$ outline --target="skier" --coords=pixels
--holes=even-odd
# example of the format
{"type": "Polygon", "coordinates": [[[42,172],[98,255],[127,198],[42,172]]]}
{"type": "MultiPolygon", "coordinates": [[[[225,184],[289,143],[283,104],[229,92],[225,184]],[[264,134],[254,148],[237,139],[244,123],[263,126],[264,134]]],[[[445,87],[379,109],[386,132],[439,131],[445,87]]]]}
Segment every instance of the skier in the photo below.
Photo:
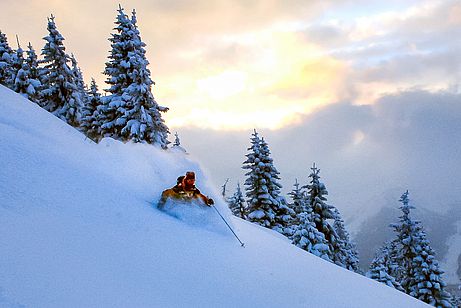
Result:
{"type": "Polygon", "coordinates": [[[177,184],[173,187],[162,192],[162,194],[158,206],[159,209],[163,209],[167,200],[170,199],[177,201],[186,202],[198,201],[208,206],[212,206],[214,203],[213,199],[209,198],[201,193],[195,186],[195,173],[191,171],[188,171],[185,176],[180,176],[177,180],[177,184]]]}

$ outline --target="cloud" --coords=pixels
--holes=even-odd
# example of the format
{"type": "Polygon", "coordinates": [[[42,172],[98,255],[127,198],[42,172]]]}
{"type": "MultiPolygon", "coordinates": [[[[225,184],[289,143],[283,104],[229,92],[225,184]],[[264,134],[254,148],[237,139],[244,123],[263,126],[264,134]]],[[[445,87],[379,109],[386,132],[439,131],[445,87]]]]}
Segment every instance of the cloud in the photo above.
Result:
{"type": "MultiPolygon", "coordinates": [[[[433,2],[393,1],[386,3],[339,1],[260,1],[256,0],[248,1],[145,1],[137,0],[125,6],[127,14],[136,7],[141,35],[147,46],[147,55],[156,85],[153,89],[154,95],[160,104],[171,108],[166,118],[170,127],[191,126],[225,129],[249,129],[254,126],[273,129],[289,125],[322,106],[342,101],[371,104],[384,95],[410,89],[419,89],[435,91],[460,84],[460,43],[452,37],[460,36],[461,8],[457,1],[450,0],[433,2]]],[[[30,40],[38,52],[44,44],[42,37],[46,35],[46,17],[53,13],[60,31],[66,39],[65,45],[69,53],[74,53],[87,81],[94,77],[102,89],[106,87],[102,73],[110,48],[108,40],[115,20],[117,5],[109,1],[48,1],[28,0],[24,2],[5,0],[0,13],[1,26],[11,40],[17,32],[24,46],[30,40]]]]}
{"type": "Polygon", "coordinates": [[[435,91],[445,89],[460,83],[461,44],[452,38],[461,36],[461,31],[459,26],[461,6],[458,1],[417,2],[402,8],[393,8],[386,10],[379,10],[374,14],[370,14],[349,19],[345,16],[341,18],[332,18],[309,24],[302,32],[306,40],[314,42],[320,46],[324,47],[332,58],[349,63],[350,67],[348,79],[348,85],[354,89],[349,92],[356,95],[351,97],[354,102],[361,103],[372,103],[384,95],[390,93],[397,93],[405,89],[412,89],[416,88],[435,91]]]}
{"type": "MultiPolygon", "coordinates": [[[[326,106],[303,118],[301,123],[278,130],[259,130],[270,146],[275,165],[280,172],[285,191],[289,191],[296,177],[301,183],[307,183],[310,168],[314,161],[320,168],[322,177],[330,191],[329,200],[345,214],[349,221],[359,212],[376,211],[389,202],[396,202],[403,191],[409,188],[416,205],[442,212],[454,203],[461,201],[461,193],[457,187],[461,187],[459,156],[461,152],[461,95],[444,92],[411,91],[383,97],[374,105],[364,105],[360,106],[344,103],[326,106]]],[[[222,184],[226,178],[231,178],[231,191],[238,181],[243,182],[244,176],[241,167],[249,146],[250,130],[238,132],[223,132],[183,128],[179,130],[183,145],[208,168],[216,185],[222,184]]]]}

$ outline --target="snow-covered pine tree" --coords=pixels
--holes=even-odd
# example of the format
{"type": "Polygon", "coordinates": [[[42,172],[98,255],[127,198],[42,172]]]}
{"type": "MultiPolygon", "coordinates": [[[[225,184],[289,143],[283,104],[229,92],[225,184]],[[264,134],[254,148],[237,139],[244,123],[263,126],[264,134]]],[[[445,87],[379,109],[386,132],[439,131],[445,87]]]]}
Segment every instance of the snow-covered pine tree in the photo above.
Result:
{"type": "MultiPolygon", "coordinates": [[[[454,308],[461,308],[461,297],[457,295],[454,292],[452,295],[451,303],[454,308]]],[[[461,283],[458,287],[458,290],[461,290],[461,283]]]]}
{"type": "Polygon", "coordinates": [[[380,248],[379,253],[381,257],[386,268],[386,272],[391,276],[397,279],[396,277],[399,275],[399,267],[397,259],[398,254],[397,247],[397,241],[395,238],[394,240],[385,242],[383,246],[380,248]]]}
{"type": "Polygon", "coordinates": [[[119,5],[118,14],[116,18],[114,32],[109,39],[111,43],[111,49],[109,57],[109,61],[105,63],[105,67],[104,74],[107,75],[106,83],[110,86],[106,91],[115,96],[113,99],[121,97],[124,91],[131,83],[128,76],[128,69],[129,65],[128,52],[134,48],[130,46],[132,38],[131,35],[131,27],[132,29],[131,21],[125,13],[123,8],[119,5]]]}
{"type": "Polygon", "coordinates": [[[408,189],[401,197],[399,200],[402,204],[400,208],[403,214],[399,218],[399,222],[390,225],[394,230],[396,234],[394,256],[393,254],[394,262],[397,266],[397,267],[392,274],[402,286],[408,295],[410,292],[410,288],[412,264],[413,260],[416,256],[415,247],[418,245],[420,228],[420,222],[413,220],[410,216],[410,211],[415,208],[409,204],[408,189]]]}
{"type": "Polygon", "coordinates": [[[420,221],[413,220],[410,216],[410,211],[415,208],[409,204],[408,189],[401,197],[399,201],[403,204],[400,207],[403,213],[399,218],[399,222],[391,225],[397,235],[394,241],[396,243],[395,250],[393,257],[398,267],[394,272],[397,279],[407,294],[422,300],[437,307],[451,307],[450,299],[451,295],[444,290],[445,284],[442,280],[441,275],[443,272],[439,268],[432,249],[423,229],[420,221]]]}
{"type": "Polygon", "coordinates": [[[263,177],[263,171],[264,165],[261,158],[261,140],[255,129],[251,139],[251,146],[247,149],[250,153],[246,154],[247,159],[243,164],[242,168],[249,170],[245,175],[247,177],[244,183],[248,205],[247,214],[248,212],[248,220],[269,228],[272,226],[275,219],[275,214],[270,205],[268,190],[267,186],[265,184],[266,180],[263,177]]]}
{"type": "Polygon", "coordinates": [[[329,252],[328,259],[334,262],[335,258],[334,254],[339,248],[338,236],[329,221],[335,219],[334,207],[326,203],[328,192],[324,184],[320,182],[320,178],[319,174],[320,170],[316,167],[314,162],[312,169],[311,167],[312,172],[309,176],[310,180],[309,184],[303,187],[307,189],[307,193],[309,200],[309,207],[311,212],[310,216],[318,232],[322,233],[329,247],[328,252],[329,252]]]}
{"type": "Polygon", "coordinates": [[[237,188],[234,194],[227,200],[229,208],[233,214],[234,215],[243,219],[246,219],[246,215],[247,211],[245,203],[246,203],[242,192],[239,183],[237,183],[237,188]]]}
{"type": "Polygon", "coordinates": [[[281,180],[278,172],[273,163],[273,159],[271,157],[271,153],[268,145],[262,136],[261,141],[261,161],[265,166],[264,170],[264,174],[267,178],[266,185],[268,189],[269,194],[275,202],[272,204],[276,207],[273,208],[275,213],[275,227],[271,228],[281,233],[287,235],[291,235],[290,230],[288,234],[286,228],[290,227],[290,221],[294,215],[294,211],[287,205],[286,199],[282,196],[281,192],[282,186],[278,181],[281,180]]]}
{"type": "Polygon", "coordinates": [[[181,152],[186,153],[187,153],[186,149],[183,147],[181,145],[180,139],[178,134],[176,131],[175,136],[175,140],[171,148],[172,150],[181,152]]]}
{"type": "Polygon", "coordinates": [[[26,91],[28,99],[36,103],[39,103],[42,88],[39,75],[38,59],[35,51],[29,41],[28,48],[26,51],[27,56],[25,59],[25,66],[22,66],[26,73],[24,73],[27,77],[28,83],[27,87],[27,91],[26,91]]]}
{"type": "Polygon", "coordinates": [[[77,89],[79,91],[82,98],[83,105],[87,104],[88,100],[89,100],[87,87],[84,82],[83,75],[81,70],[74,55],[72,53],[70,57],[70,58],[72,66],[72,71],[77,89]]]}
{"type": "Polygon", "coordinates": [[[307,211],[307,207],[308,199],[305,192],[300,186],[300,184],[297,179],[295,179],[295,183],[293,185],[293,190],[287,194],[292,198],[292,202],[290,205],[295,214],[294,221],[295,224],[299,222],[299,218],[297,216],[307,211]]]}
{"type": "Polygon", "coordinates": [[[173,146],[179,146],[181,145],[178,133],[176,131],[175,136],[175,140],[173,144],[173,146]]]}
{"type": "Polygon", "coordinates": [[[293,215],[290,220],[289,225],[286,229],[286,233],[288,237],[292,239],[292,237],[298,226],[301,222],[301,214],[307,212],[307,206],[308,202],[307,197],[304,190],[300,186],[300,182],[299,184],[296,178],[294,183],[292,191],[287,194],[291,197],[292,202],[288,204],[292,211],[293,215]]]}
{"type": "Polygon", "coordinates": [[[251,151],[246,155],[247,159],[242,168],[249,170],[245,175],[247,177],[245,181],[247,202],[248,206],[247,211],[247,219],[262,226],[273,229],[279,232],[283,233],[283,229],[288,226],[291,211],[286,204],[284,198],[280,196],[280,190],[282,186],[276,181],[280,179],[278,175],[279,173],[274,166],[267,143],[259,137],[255,129],[251,139],[251,147],[247,149],[251,151]]]}
{"type": "Polygon", "coordinates": [[[308,208],[306,212],[299,214],[299,223],[296,228],[292,237],[292,243],[297,246],[319,257],[331,262],[331,254],[330,246],[323,233],[319,232],[317,229],[314,221],[312,209],[308,208]]]}
{"type": "Polygon", "coordinates": [[[461,297],[454,295],[452,295],[451,304],[453,308],[460,308],[461,306],[461,297]]]}
{"type": "Polygon", "coordinates": [[[13,54],[11,58],[11,65],[9,79],[8,77],[7,82],[12,90],[18,93],[27,97],[26,92],[27,94],[28,81],[28,77],[26,74],[27,68],[23,66],[25,66],[24,55],[24,50],[20,47],[18,42],[18,48],[13,54]]]}
{"type": "Polygon", "coordinates": [[[75,78],[71,68],[68,66],[69,57],[65,52],[65,48],[63,44],[64,39],[57,29],[54,21],[55,17],[52,14],[48,21],[47,29],[50,34],[43,39],[47,42],[42,50],[43,60],[39,62],[45,65],[40,69],[40,78],[43,87],[41,104],[43,108],[52,113],[56,116],[74,127],[78,127],[80,123],[80,109],[83,104],[81,94],[77,86],[75,78]]]}
{"type": "Polygon", "coordinates": [[[11,59],[11,71],[10,78],[7,82],[10,86],[12,90],[20,94],[30,100],[36,100],[38,94],[37,92],[40,84],[38,80],[34,80],[31,76],[31,69],[29,65],[28,59],[24,59],[24,52],[19,43],[19,38],[18,40],[18,48],[11,59]]]}
{"type": "Polygon", "coordinates": [[[82,115],[81,128],[89,138],[98,143],[101,138],[101,127],[99,111],[102,103],[101,100],[101,95],[99,92],[98,87],[93,77],[90,84],[90,89],[86,91],[86,95],[88,99],[84,106],[82,108],[82,115]]]}
{"type": "Polygon", "coordinates": [[[334,256],[334,263],[354,272],[360,273],[359,261],[358,254],[355,244],[351,241],[350,236],[348,232],[345,227],[344,223],[338,209],[334,208],[335,216],[333,227],[338,237],[338,244],[334,256]]]}
{"type": "Polygon", "coordinates": [[[0,84],[7,86],[7,87],[11,87],[11,84],[8,84],[8,80],[12,79],[11,78],[11,63],[14,52],[13,51],[9,45],[7,39],[6,34],[0,31],[0,84]]]}
{"type": "Polygon", "coordinates": [[[150,72],[147,67],[149,63],[145,56],[145,45],[142,41],[137,26],[136,13],[133,9],[131,20],[125,13],[120,5],[118,12],[115,31],[110,40],[112,49],[104,72],[108,77],[106,82],[111,86],[107,91],[112,94],[103,99],[104,108],[101,109],[103,122],[102,127],[102,132],[104,136],[124,141],[145,142],[158,145],[166,149],[169,142],[167,139],[169,132],[160,112],[166,112],[169,108],[159,106],[153,96],[151,88],[154,83],[151,79],[150,72]]]}
{"type": "Polygon", "coordinates": [[[377,253],[374,258],[370,266],[369,270],[366,274],[366,278],[367,277],[382,283],[386,285],[394,288],[402,292],[406,292],[405,291],[395,278],[389,274],[388,267],[388,262],[389,254],[387,245],[384,245],[377,253]]]}
{"type": "Polygon", "coordinates": [[[435,258],[435,254],[428,241],[425,232],[421,228],[416,236],[414,250],[415,256],[412,261],[410,273],[409,286],[409,295],[410,295],[435,307],[450,308],[452,307],[451,301],[452,297],[446,290],[446,285],[442,278],[443,271],[439,267],[437,260],[435,258]]]}

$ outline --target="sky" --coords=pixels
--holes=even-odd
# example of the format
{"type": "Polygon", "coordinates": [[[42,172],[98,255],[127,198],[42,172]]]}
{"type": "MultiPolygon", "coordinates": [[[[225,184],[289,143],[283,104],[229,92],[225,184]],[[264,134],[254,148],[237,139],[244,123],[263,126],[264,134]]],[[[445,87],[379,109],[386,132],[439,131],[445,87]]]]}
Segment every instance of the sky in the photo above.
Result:
{"type": "MultiPolygon", "coordinates": [[[[223,130],[250,130],[255,127],[277,129],[302,121],[304,115],[312,113],[324,106],[346,101],[356,104],[372,104],[385,94],[416,88],[431,91],[458,87],[460,80],[460,45],[459,40],[461,21],[461,3],[457,1],[373,1],[203,1],[155,0],[120,2],[128,14],[136,8],[141,36],[145,43],[152,76],[156,83],[154,94],[159,104],[171,108],[166,117],[170,128],[195,127],[223,130]]],[[[101,89],[106,88],[105,77],[102,73],[110,48],[109,39],[115,21],[117,6],[113,1],[23,1],[1,0],[0,30],[6,33],[12,46],[16,46],[16,34],[24,47],[30,41],[38,51],[43,48],[47,17],[54,13],[58,29],[64,37],[67,51],[75,55],[83,71],[85,80],[96,79],[101,89]]]]}
{"type": "MultiPolygon", "coordinates": [[[[152,90],[159,104],[171,108],[164,118],[172,132],[178,132],[185,147],[205,165],[217,185],[231,177],[231,187],[244,178],[241,167],[252,130],[257,128],[269,144],[285,190],[289,190],[296,177],[305,182],[310,167],[314,161],[320,166],[333,201],[341,204],[351,216],[357,208],[365,208],[391,191],[391,200],[397,200],[403,189],[415,190],[415,198],[427,206],[461,200],[460,169],[457,156],[461,151],[459,138],[461,106],[461,4],[460,0],[406,1],[319,1],[274,1],[220,1],[141,0],[120,2],[128,15],[136,8],[139,29],[146,48],[152,77],[156,84],[152,90]],[[441,187],[450,187],[442,194],[431,194],[430,181],[436,179],[441,187]]],[[[23,47],[30,41],[37,51],[43,48],[47,17],[54,14],[57,27],[65,39],[66,51],[75,55],[87,83],[93,76],[101,89],[107,88],[102,72],[110,49],[109,37],[113,30],[118,3],[110,1],[76,1],[0,0],[0,30],[7,34],[10,43],[14,48],[17,34],[23,47]]]]}

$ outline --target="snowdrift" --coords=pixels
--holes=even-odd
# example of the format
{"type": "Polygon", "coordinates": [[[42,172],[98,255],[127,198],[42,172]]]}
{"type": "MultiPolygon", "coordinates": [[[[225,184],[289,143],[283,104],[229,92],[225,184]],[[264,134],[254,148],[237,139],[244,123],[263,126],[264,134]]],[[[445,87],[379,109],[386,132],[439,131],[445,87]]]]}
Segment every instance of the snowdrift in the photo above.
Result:
{"type": "Polygon", "coordinates": [[[387,307],[428,307],[425,304],[390,288],[326,262],[293,246],[281,236],[271,231],[232,217],[200,166],[180,151],[165,151],[144,144],[123,144],[108,138],[96,145],[71,127],[12,91],[0,86],[0,307],[387,307]],[[157,210],[152,204],[158,199],[162,190],[174,184],[177,177],[187,170],[196,170],[198,187],[217,201],[216,205],[232,224],[246,245],[243,249],[232,235],[220,222],[214,211],[188,211],[176,213],[180,219],[157,210]]]}

